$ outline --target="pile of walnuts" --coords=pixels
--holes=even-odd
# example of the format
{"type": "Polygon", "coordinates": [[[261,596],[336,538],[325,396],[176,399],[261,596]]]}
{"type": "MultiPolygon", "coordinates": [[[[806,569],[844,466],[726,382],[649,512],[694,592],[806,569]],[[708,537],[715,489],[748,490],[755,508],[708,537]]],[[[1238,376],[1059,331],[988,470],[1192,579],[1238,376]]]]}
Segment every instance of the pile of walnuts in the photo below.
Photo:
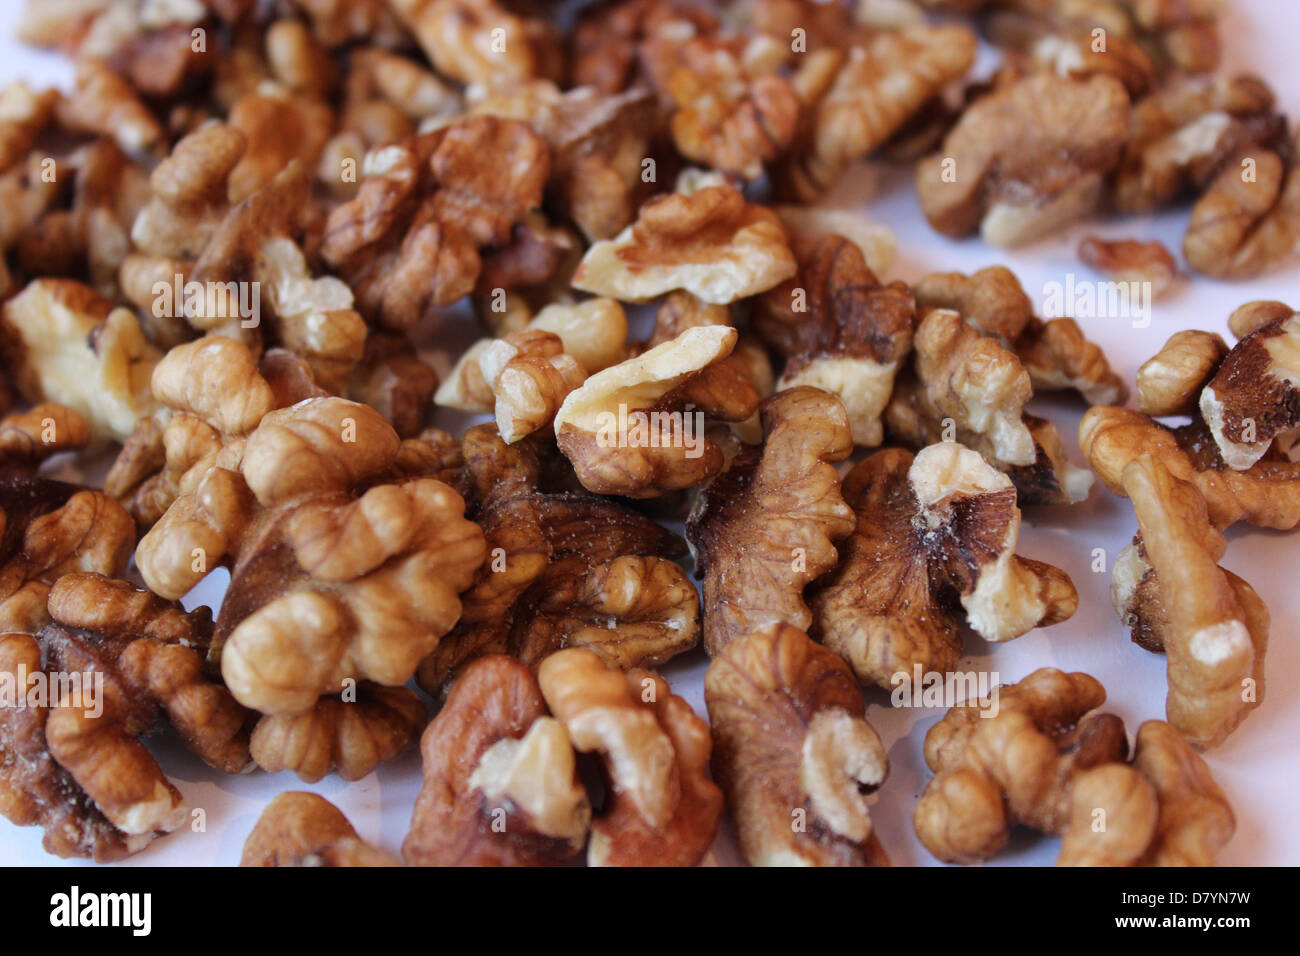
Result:
{"type": "MultiPolygon", "coordinates": [[[[1210,332],[1180,332],[1138,373],[1135,411],[1125,383],[1073,318],[1040,319],[1015,275],[1003,267],[890,281],[893,235],[857,216],[811,206],[863,158],[913,164],[921,210],[937,232],[1006,247],[1035,240],[1104,207],[1140,214],[1195,196],[1183,252],[1191,268],[1214,277],[1252,277],[1282,260],[1300,243],[1300,148],[1261,79],[1218,76],[1217,22],[1200,4],[1108,0],[1099,46],[1091,6],[995,0],[611,0],[582,6],[566,32],[548,0],[122,1],[58,5],[29,0],[19,36],[76,60],[71,90],[0,89],[0,686],[0,814],[43,829],[49,853],[114,861],[186,826],[186,798],[142,740],[168,728],[215,770],[359,779],[418,743],[425,776],[400,856],[365,842],[336,808],[313,793],[284,792],[269,804],[244,848],[244,865],[700,865],[729,815],[744,858],[756,865],[887,865],[894,834],[878,831],[869,806],[890,772],[885,744],[867,719],[868,689],[959,668],[967,632],[997,644],[1071,618],[1081,598],[1065,571],[1019,553],[1021,509],[1083,502],[1094,474],[1070,461],[1057,425],[1026,410],[1035,394],[1056,390],[1087,404],[1080,445],[1104,486],[1132,499],[1140,533],[1114,566],[1114,604],[1137,643],[1169,659],[1168,721],[1143,724],[1134,751],[1092,677],[1047,670],[951,709],[925,739],[933,778],[915,808],[916,835],[939,860],[987,860],[1020,824],[1063,838],[1062,864],[1208,864],[1233,833],[1233,813],[1195,749],[1219,745],[1261,701],[1269,612],[1250,586],[1219,566],[1227,525],[1300,526],[1300,469],[1287,454],[1300,426],[1300,316],[1281,303],[1250,303],[1232,317],[1235,348],[1210,332]],[[702,650],[706,720],[654,669],[702,650]],[[230,579],[217,611],[180,603],[218,569],[230,579]],[[970,78],[981,37],[1003,51],[993,78],[970,78]],[[1115,823],[1100,836],[1087,823],[1101,807],[1115,823]]],[[[1168,287],[1177,266],[1159,244],[1088,240],[1079,254],[1099,270],[1168,287]]]]}

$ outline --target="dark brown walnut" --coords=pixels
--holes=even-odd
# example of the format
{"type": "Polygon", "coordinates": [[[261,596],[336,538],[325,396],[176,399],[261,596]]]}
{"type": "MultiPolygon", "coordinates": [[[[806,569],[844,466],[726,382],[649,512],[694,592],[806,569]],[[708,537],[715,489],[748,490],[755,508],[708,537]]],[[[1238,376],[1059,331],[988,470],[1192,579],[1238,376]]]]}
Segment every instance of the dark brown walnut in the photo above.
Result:
{"type": "Polygon", "coordinates": [[[298,791],[281,793],[268,803],[245,842],[240,863],[243,867],[349,867],[400,866],[400,861],[363,841],[341,811],[326,799],[315,794],[298,791]]]}
{"type": "Polygon", "coordinates": [[[1077,607],[1078,595],[1065,572],[1044,563],[1022,558],[1015,553],[1020,521],[1014,485],[976,453],[951,441],[930,446],[914,457],[906,451],[886,448],[858,464],[844,479],[843,496],[857,514],[856,530],[841,547],[841,563],[810,598],[819,637],[848,661],[861,681],[891,688],[898,673],[952,671],[961,655],[960,625],[964,622],[986,641],[1002,642],[1070,618],[1077,607]]]}
{"type": "Polygon", "coordinates": [[[395,330],[414,324],[428,305],[448,305],[473,290],[482,266],[481,251],[509,245],[515,226],[540,205],[550,168],[547,144],[526,123],[489,116],[470,116],[438,130],[373,150],[363,166],[364,178],[357,196],[329,214],[320,254],[355,290],[360,311],[372,321],[395,330]],[[491,164],[481,162],[484,155],[495,157],[491,164]]]}
{"type": "Polygon", "coordinates": [[[1086,412],[1079,429],[1080,448],[1103,484],[1114,494],[1124,495],[1122,476],[1126,465],[1145,452],[1158,460],[1177,479],[1194,485],[1206,501],[1211,523],[1221,530],[1240,520],[1257,526],[1288,530],[1300,524],[1300,465],[1272,452],[1243,472],[1227,467],[1207,425],[1198,417],[1186,425],[1170,428],[1139,412],[1111,406],[1097,406],[1086,412]]]}
{"type": "Polygon", "coordinates": [[[1042,668],[1017,683],[996,688],[995,695],[955,706],[927,732],[924,746],[926,762],[936,775],[926,786],[912,816],[917,835],[929,851],[944,862],[973,863],[992,858],[1008,843],[1013,826],[1023,825],[1049,835],[1061,834],[1071,821],[1073,785],[1080,775],[1092,768],[1125,760],[1129,749],[1122,721],[1111,714],[1088,714],[1105,701],[1105,689],[1089,675],[1042,668]]]}
{"type": "Polygon", "coordinates": [[[54,403],[41,403],[25,411],[12,413],[0,418],[0,479],[32,475],[46,459],[61,452],[76,450],[89,444],[91,437],[89,425],[80,415],[65,406],[54,403]]]}
{"type": "Polygon", "coordinates": [[[713,656],[739,635],[769,633],[784,623],[807,630],[813,618],[802,597],[805,587],[834,566],[839,557],[834,544],[853,530],[853,512],[841,496],[839,476],[834,465],[852,452],[852,439],[843,405],[834,396],[815,388],[801,387],[777,393],[759,406],[765,440],[761,446],[744,446],[721,474],[703,488],[687,522],[686,533],[696,556],[696,577],[703,577],[705,649],[713,656]]]}
{"type": "Polygon", "coordinates": [[[917,307],[911,291],[901,282],[882,284],[868,266],[858,246],[842,236],[828,236],[820,240],[800,262],[800,274],[760,297],[757,328],[764,341],[787,359],[775,389],[779,390],[804,385],[817,387],[836,395],[845,406],[855,444],[874,447],[884,439],[881,418],[893,388],[895,375],[909,354],[917,307]]]}
{"type": "Polygon", "coordinates": [[[1293,314],[1261,326],[1243,337],[1224,358],[1216,373],[1200,392],[1199,410],[1213,437],[1226,464],[1239,472],[1249,469],[1271,452],[1276,441],[1291,439],[1300,422],[1300,316],[1293,314]]]}
{"type": "Polygon", "coordinates": [[[715,14],[702,5],[676,0],[616,0],[587,6],[580,13],[570,39],[570,74],[574,86],[593,86],[605,93],[615,93],[640,85],[662,90],[675,62],[673,52],[683,37],[712,35],[720,30],[720,23],[715,14]]]}
{"type": "Polygon", "coordinates": [[[433,395],[438,385],[438,374],[416,355],[414,346],[404,335],[373,331],[366,338],[364,355],[349,375],[347,396],[379,410],[402,438],[408,438],[419,434],[433,406],[433,395]]]}
{"type": "MultiPolygon", "coordinates": [[[[18,826],[38,825],[46,831],[42,842],[46,851],[58,857],[86,857],[102,863],[121,859],[146,847],[156,835],[152,832],[128,834],[115,825],[77,783],[74,777],[50,755],[45,729],[52,709],[48,700],[36,701],[25,707],[6,707],[0,710],[0,813],[18,826]]],[[[43,675],[41,646],[35,638],[25,634],[0,634],[0,676],[24,689],[32,675],[43,675]]]]}
{"type": "Polygon", "coordinates": [[[1229,160],[1193,208],[1182,251],[1189,265],[1200,273],[1222,279],[1246,279],[1260,274],[1291,257],[1300,239],[1300,174],[1297,170],[1297,146],[1293,139],[1274,149],[1244,146],[1229,160]]]}
{"type": "Polygon", "coordinates": [[[235,774],[250,768],[245,710],[222,687],[203,672],[203,654],[212,629],[207,611],[191,614],[123,581],[87,573],[71,573],[60,578],[49,594],[50,622],[35,636],[7,634],[0,643],[0,658],[32,707],[5,708],[0,737],[5,738],[0,806],[15,823],[41,825],[46,829],[45,848],[58,856],[87,856],[106,862],[141,850],[155,838],[181,827],[189,816],[180,794],[139,739],[169,723],[188,748],[216,769],[235,774]]]}
{"type": "Polygon", "coordinates": [[[0,481],[0,511],[4,518],[0,540],[0,632],[36,633],[51,620],[46,606],[52,585],[63,575],[76,571],[91,571],[117,577],[125,572],[134,540],[134,528],[130,518],[118,504],[103,493],[37,477],[15,477],[0,481]]]}
{"type": "Polygon", "coordinates": [[[764,633],[739,637],[724,647],[711,664],[705,678],[705,694],[714,740],[713,768],[736,823],[742,851],[752,866],[847,866],[888,865],[889,861],[878,839],[864,797],[881,786],[888,772],[888,760],[878,735],[866,720],[862,695],[852,671],[838,655],[814,642],[798,629],[783,625],[764,633]]]}
{"type": "Polygon", "coordinates": [[[403,844],[403,857],[409,864],[421,866],[559,865],[575,857],[586,843],[592,804],[577,774],[577,761],[564,726],[549,716],[535,673],[524,663],[499,655],[488,655],[471,662],[454,685],[441,711],[425,731],[421,743],[425,779],[413,813],[410,831],[403,844]]]}
{"type": "Polygon", "coordinates": [[[547,656],[565,647],[587,647],[613,667],[656,666],[695,645],[699,638],[699,598],[684,571],[672,560],[685,553],[681,540],[652,521],[618,502],[586,494],[552,490],[545,478],[545,456],[555,456],[532,439],[506,446],[492,424],[470,428],[463,441],[464,479],[472,518],[483,528],[489,557],[465,597],[460,621],[419,668],[418,681],[430,694],[441,694],[459,670],[476,657],[488,653],[508,654],[535,668],[547,656]]]}
{"type": "Polygon", "coordinates": [[[607,782],[606,801],[593,816],[586,858],[589,866],[695,866],[712,845],[722,814],[723,795],[708,773],[712,744],[708,726],[660,677],[637,667],[625,673],[606,665],[594,652],[583,648],[568,648],[548,657],[539,668],[538,681],[550,712],[562,724],[577,752],[596,754],[607,782]]]}
{"type": "Polygon", "coordinates": [[[1039,72],[974,102],[935,154],[922,161],[917,170],[917,187],[923,211],[933,228],[954,238],[980,231],[987,242],[1000,246],[1021,245],[1053,232],[1094,210],[1102,196],[1106,176],[1115,165],[1128,132],[1129,98],[1122,84],[1108,75],[1079,81],[1039,72]]]}

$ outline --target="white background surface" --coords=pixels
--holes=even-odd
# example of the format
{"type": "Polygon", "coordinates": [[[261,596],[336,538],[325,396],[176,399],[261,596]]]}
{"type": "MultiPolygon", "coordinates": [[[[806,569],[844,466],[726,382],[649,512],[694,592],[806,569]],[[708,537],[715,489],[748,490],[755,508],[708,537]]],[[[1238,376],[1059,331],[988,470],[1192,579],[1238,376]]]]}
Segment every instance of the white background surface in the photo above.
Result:
{"type": "MultiPolygon", "coordinates": [[[[1300,726],[1300,699],[1291,691],[1300,681],[1300,658],[1293,622],[1300,617],[1300,594],[1296,574],[1300,537],[1241,526],[1230,531],[1225,565],[1253,584],[1273,612],[1265,701],[1227,742],[1206,757],[1237,813],[1237,834],[1218,860],[1223,865],[1300,865],[1300,756],[1293,728],[1300,726]]],[[[1080,593],[1080,610],[1071,620],[994,648],[970,636],[961,669],[996,671],[1003,683],[1017,680],[1042,665],[1089,672],[1102,681],[1110,697],[1104,708],[1123,717],[1132,735],[1141,720],[1163,717],[1166,689],[1164,659],[1132,645],[1108,602],[1109,575],[1090,571],[1092,549],[1104,548],[1111,561],[1136,530],[1130,505],[1096,485],[1089,501],[1068,509],[1027,509],[1019,553],[1059,565],[1071,575],[1080,593]]],[[[237,862],[245,838],[270,797],[287,789],[312,789],[339,805],[363,836],[395,854],[400,849],[421,778],[416,748],[362,780],[348,784],[334,777],[306,786],[290,773],[228,777],[210,770],[173,740],[162,736],[151,743],[165,770],[190,804],[206,812],[206,832],[177,831],[123,865],[229,865],[237,862]]],[[[1188,215],[1186,207],[1161,216],[1086,223],[1026,250],[1007,253],[987,248],[977,239],[951,242],[928,229],[918,207],[909,172],[880,168],[853,177],[828,201],[865,210],[894,229],[901,249],[891,277],[911,281],[930,271],[969,271],[999,262],[1013,268],[1041,307],[1047,283],[1098,278],[1077,262],[1074,252],[1083,235],[1161,239],[1177,255],[1188,215]]],[[[1119,373],[1131,384],[1137,367],[1177,329],[1202,328],[1220,332],[1229,340],[1225,319],[1235,306],[1253,299],[1280,299],[1300,308],[1300,269],[1294,264],[1251,283],[1219,283],[1200,277],[1182,280],[1173,292],[1156,302],[1150,328],[1134,329],[1127,320],[1080,320],[1088,335],[1101,344],[1119,373]]],[[[872,812],[880,838],[896,864],[935,864],[911,832],[911,809],[929,777],[921,752],[923,736],[942,711],[891,708],[886,692],[872,689],[868,715],[890,751],[891,773],[872,812]]],[[[1294,40],[1300,35],[1300,6],[1287,0],[1229,0],[1224,26],[1227,71],[1257,71],[1276,89],[1281,108],[1300,118],[1300,81],[1294,40]]],[[[0,2],[0,82],[66,83],[70,73],[61,58],[21,47],[10,38],[20,0],[0,2]]],[[[64,863],[42,852],[40,828],[16,828],[0,818],[0,863],[42,865],[64,863]]],[[[1060,842],[1022,831],[994,865],[1052,864],[1060,842]]],[[[704,714],[701,685],[706,661],[699,651],[664,668],[671,685],[704,714]]],[[[1049,396],[1030,406],[1058,423],[1076,464],[1083,464],[1074,438],[1083,405],[1049,396]]],[[[740,860],[725,832],[710,858],[722,864],[740,860]]],[[[221,585],[205,582],[202,601],[215,599],[221,585]]],[[[475,333],[457,328],[457,338],[475,333]]]]}

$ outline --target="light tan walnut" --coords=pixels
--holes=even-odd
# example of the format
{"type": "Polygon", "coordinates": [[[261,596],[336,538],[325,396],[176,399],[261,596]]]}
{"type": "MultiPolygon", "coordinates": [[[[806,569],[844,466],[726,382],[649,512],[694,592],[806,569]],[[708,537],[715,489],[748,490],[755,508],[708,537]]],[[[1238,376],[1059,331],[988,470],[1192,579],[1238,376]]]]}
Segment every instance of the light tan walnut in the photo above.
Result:
{"type": "Polygon", "coordinates": [[[290,791],[278,795],[267,805],[244,843],[240,866],[253,867],[351,867],[400,866],[395,858],[363,841],[338,808],[322,797],[308,792],[290,791]]]}
{"type": "Polygon", "coordinates": [[[1293,256],[1300,241],[1300,177],[1294,157],[1294,141],[1276,150],[1247,145],[1225,163],[1221,172],[1193,208],[1182,250],[1189,265],[1202,274],[1221,279],[1241,279],[1256,276],[1293,256]]]}
{"type": "Polygon", "coordinates": [[[1279,320],[1289,318],[1296,310],[1282,302],[1271,300],[1257,300],[1244,304],[1233,311],[1228,320],[1229,328],[1238,339],[1242,339],[1254,331],[1279,320]]]}
{"type": "Polygon", "coordinates": [[[267,714],[295,714],[309,710],[320,696],[348,690],[348,679],[400,687],[461,613],[458,593],[468,587],[485,553],[482,532],[462,517],[463,500],[437,479],[416,477],[391,481],[401,442],[388,424],[369,407],[331,397],[311,399],[267,414],[247,438],[238,470],[214,466],[191,493],[182,494],[139,544],[136,561],[151,588],[161,594],[185,593],[203,574],[225,561],[233,562],[231,581],[218,621],[217,638],[223,675],[237,699],[267,714]]]}
{"type": "Polygon", "coordinates": [[[554,418],[554,430],[559,448],[571,462],[582,485],[593,492],[645,498],[688,487],[717,472],[723,464],[721,449],[703,434],[702,419],[742,421],[752,415],[759,398],[754,386],[738,378],[731,379],[732,390],[719,394],[693,389],[701,374],[729,357],[739,336],[733,327],[719,325],[687,327],[676,337],[587,378],[583,385],[568,394],[554,418]]]}
{"type": "Polygon", "coordinates": [[[539,667],[538,681],[549,710],[563,726],[578,753],[597,753],[610,782],[606,805],[592,820],[586,861],[592,866],[691,866],[697,864],[711,845],[722,814],[723,794],[708,776],[712,742],[707,724],[660,678],[639,668],[624,673],[606,666],[596,654],[583,648],[569,648],[547,657],[539,667]]]}
{"type": "Polygon", "coordinates": [[[161,355],[145,338],[137,320],[129,309],[115,308],[87,285],[67,279],[36,279],[4,305],[4,323],[21,342],[16,379],[23,394],[32,401],[51,400],[67,407],[90,423],[93,437],[99,442],[107,439],[124,440],[130,435],[138,418],[153,412],[156,406],[149,390],[150,377],[161,355]]]}
{"type": "Polygon", "coordinates": [[[564,725],[550,716],[536,677],[527,665],[502,655],[489,655],[472,662],[456,682],[443,707],[422,737],[424,781],[401,852],[409,865],[426,866],[557,865],[576,857],[586,843],[592,812],[590,799],[578,776],[576,756],[564,725]]]}
{"type": "Polygon", "coordinates": [[[95,59],[84,59],[77,64],[74,90],[57,102],[57,116],[60,124],[72,131],[111,138],[127,155],[141,155],[157,145],[165,137],[163,128],[129,82],[95,59]]]}
{"type": "Polygon", "coordinates": [[[846,413],[836,397],[815,388],[803,387],[777,393],[760,406],[764,437],[763,445],[742,447],[724,471],[703,489],[687,522],[687,537],[695,551],[697,576],[703,576],[705,648],[713,655],[742,634],[769,634],[784,623],[807,631],[813,618],[802,596],[807,585],[836,565],[838,554],[834,543],[853,531],[853,512],[841,496],[839,477],[834,465],[852,453],[852,440],[846,413]]]}
{"type": "Polygon", "coordinates": [[[1154,720],[1143,723],[1138,730],[1135,752],[1131,764],[1105,764],[1076,775],[1072,797],[1072,820],[1066,832],[1057,866],[1213,866],[1217,854],[1233,835],[1236,826],[1233,811],[1204,761],[1171,724],[1154,720]],[[1100,818],[1106,822],[1100,829],[1095,825],[1100,818]]]}
{"type": "Polygon", "coordinates": [[[939,443],[915,455],[895,448],[878,452],[855,467],[844,479],[843,496],[857,514],[856,530],[841,547],[842,561],[810,599],[821,640],[848,660],[860,680],[891,689],[899,673],[952,671],[961,655],[960,625],[964,622],[983,639],[999,643],[1070,618],[1078,605],[1078,594],[1068,576],[1058,568],[1016,555],[1020,519],[1012,480],[986,463],[980,455],[955,443],[939,443]]]}
{"type": "Polygon", "coordinates": [[[979,230],[990,245],[1018,246],[1053,232],[1093,210],[1102,196],[1106,174],[1115,166],[1128,132],[1129,100],[1122,83],[1106,75],[1079,81],[1039,72],[977,100],[963,115],[938,152],[920,163],[916,178],[922,209],[933,228],[949,236],[963,236],[979,230]]]}
{"type": "Polygon", "coordinates": [[[343,780],[358,780],[370,773],[378,764],[393,758],[414,741],[427,722],[427,712],[420,698],[408,688],[359,683],[352,693],[319,699],[309,710],[300,713],[267,715],[257,721],[250,740],[250,753],[259,768],[272,772],[291,770],[306,782],[315,782],[335,770],[343,780]]]}
{"type": "Polygon", "coordinates": [[[834,57],[831,76],[801,90],[808,117],[806,146],[797,151],[782,174],[786,190],[805,202],[828,190],[850,163],[864,158],[885,143],[946,86],[964,75],[973,64],[977,47],[975,35],[963,25],[912,25],[896,31],[881,31],[856,42],[834,57]]]}
{"type": "Polygon", "coordinates": [[[627,301],[643,301],[676,289],[686,290],[705,302],[724,304],[768,290],[796,273],[797,266],[780,222],[771,210],[747,202],[737,190],[726,186],[706,187],[689,195],[673,194],[657,198],[643,205],[635,222],[610,240],[597,241],[588,250],[572,279],[574,288],[627,301]]]}
{"type": "Polygon", "coordinates": [[[1233,470],[1246,471],[1270,453],[1275,441],[1288,441],[1300,424],[1300,315],[1293,314],[1256,329],[1241,339],[1224,358],[1217,371],[1200,392],[1199,411],[1216,443],[1224,462],[1233,470]]]}
{"type": "Polygon", "coordinates": [[[1136,377],[1136,407],[1139,412],[1155,417],[1198,414],[1199,395],[1218,370],[1230,349],[1219,334],[1197,330],[1183,330],[1173,334],[1156,354],[1139,368],[1136,377]]]}
{"type": "MultiPolygon", "coordinates": [[[[1269,625],[1268,610],[1250,585],[1216,565],[1227,545],[1210,523],[1205,502],[1194,487],[1175,478],[1154,456],[1143,453],[1126,466],[1121,477],[1125,491],[1133,501],[1141,535],[1140,555],[1147,558],[1163,613],[1150,629],[1152,639],[1162,646],[1168,662],[1169,690],[1166,706],[1169,721],[1198,749],[1219,745],[1263,699],[1263,665],[1269,625]]],[[[1126,614],[1141,614],[1143,607],[1125,606],[1126,614]]]]}
{"type": "Polygon", "coordinates": [[[1014,273],[1002,266],[991,266],[967,275],[960,273],[936,273],[925,276],[913,286],[918,306],[924,309],[947,309],[960,313],[967,322],[983,335],[994,337],[1004,346],[1013,346],[1034,320],[1033,305],[1014,273]]]}
{"type": "Polygon", "coordinates": [[[762,296],[757,326],[765,341],[787,358],[776,390],[804,386],[818,387],[837,396],[846,407],[855,444],[873,447],[883,442],[882,415],[892,393],[895,376],[910,351],[917,306],[910,291],[901,283],[882,284],[868,266],[858,246],[841,236],[829,236],[819,241],[801,261],[800,274],[762,296]]]}
{"type": "Polygon", "coordinates": [[[526,78],[538,74],[541,58],[532,41],[533,31],[527,22],[493,0],[392,0],[391,8],[415,35],[425,53],[439,72],[461,83],[486,82],[496,78],[526,78]]]}
{"type": "Polygon", "coordinates": [[[728,644],[711,663],[705,678],[705,693],[715,745],[713,765],[735,819],[743,855],[754,866],[810,865],[817,866],[889,865],[876,833],[865,797],[884,783],[889,763],[879,736],[866,720],[862,695],[852,672],[838,655],[815,643],[796,628],[783,625],[764,633],[742,636],[728,644]]]}
{"type": "Polygon", "coordinates": [[[1114,404],[1126,400],[1127,389],[1119,375],[1113,371],[1100,347],[1088,340],[1074,319],[1063,317],[1044,322],[1034,318],[1016,344],[1016,353],[1028,373],[1035,391],[1073,390],[1091,404],[1114,404]]]}
{"type": "Polygon", "coordinates": [[[1085,414],[1079,429],[1080,448],[1101,481],[1114,494],[1125,495],[1122,478],[1125,467],[1141,454],[1150,454],[1177,479],[1192,484],[1205,497],[1211,523],[1221,530],[1240,520],[1262,527],[1290,529],[1300,524],[1300,464],[1268,456],[1243,472],[1227,467],[1206,425],[1198,419],[1177,428],[1169,428],[1134,410],[1098,405],[1085,414]]]}
{"type": "Polygon", "coordinates": [[[34,473],[43,461],[56,454],[81,448],[88,444],[91,438],[90,426],[79,414],[64,406],[50,402],[44,402],[24,411],[11,413],[0,419],[0,479],[34,473]]]}
{"type": "Polygon", "coordinates": [[[565,647],[586,647],[614,667],[656,666],[697,644],[699,637],[699,598],[685,573],[673,560],[686,552],[682,541],[644,516],[612,500],[551,490],[543,478],[547,462],[531,439],[508,446],[491,425],[470,428],[463,442],[469,514],[483,530],[490,556],[463,597],[464,609],[459,622],[420,667],[417,680],[430,694],[439,695],[467,662],[486,653],[506,653],[535,668],[544,657],[565,647]]]}
{"type": "Polygon", "coordinates": [[[996,688],[996,696],[967,701],[950,709],[927,733],[924,747],[926,762],[935,773],[916,805],[913,820],[917,835],[929,851],[944,862],[972,863],[990,859],[1006,846],[1013,826],[1023,825],[1050,835],[1061,834],[1071,823],[1073,785],[1091,768],[1113,765],[1128,754],[1123,722],[1111,714],[1088,714],[1105,701],[1105,691],[1098,681],[1085,674],[1042,668],[1017,683],[996,688]]]}

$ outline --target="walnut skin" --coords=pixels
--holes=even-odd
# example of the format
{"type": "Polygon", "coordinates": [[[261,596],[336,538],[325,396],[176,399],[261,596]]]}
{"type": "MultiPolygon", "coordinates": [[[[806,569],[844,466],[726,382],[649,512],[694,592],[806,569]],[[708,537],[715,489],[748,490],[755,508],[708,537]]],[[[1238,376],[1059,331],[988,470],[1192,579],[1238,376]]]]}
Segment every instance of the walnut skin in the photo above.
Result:
{"type": "Polygon", "coordinates": [[[542,462],[529,441],[506,445],[491,425],[470,428],[463,443],[471,516],[484,531],[490,557],[463,598],[462,618],[420,667],[417,680],[430,694],[439,695],[461,666],[484,653],[506,653],[535,668],[544,657],[566,646],[587,647],[613,667],[655,666],[694,646],[699,638],[699,599],[685,573],[671,560],[684,554],[684,543],[649,519],[613,501],[592,496],[546,490],[541,480],[542,462]]]}
{"type": "Polygon", "coordinates": [[[575,754],[564,726],[549,716],[536,678],[529,666],[502,655],[487,655],[472,662],[456,682],[440,713],[426,729],[421,743],[425,778],[402,851],[406,862],[420,866],[555,865],[571,860],[585,845],[591,817],[591,803],[577,775],[575,754]]]}
{"type": "Polygon", "coordinates": [[[1080,81],[1039,72],[976,101],[964,114],[939,151],[917,166],[917,187],[924,213],[934,229],[956,238],[979,230],[990,245],[1012,246],[1034,241],[1089,213],[1101,198],[1105,176],[1116,163],[1128,130],[1129,100],[1123,85],[1109,76],[1096,76],[1080,81]]]}
{"type": "Polygon", "coordinates": [[[801,387],[777,393],[760,405],[764,445],[744,447],[721,474],[703,489],[687,523],[686,534],[695,552],[697,576],[703,576],[705,649],[713,656],[740,635],[770,633],[782,623],[807,630],[813,616],[802,599],[805,587],[837,563],[835,543],[853,530],[853,512],[841,497],[839,477],[832,463],[845,459],[852,452],[852,440],[844,407],[832,396],[815,388],[801,387]]]}
{"type": "Polygon", "coordinates": [[[1284,460],[1263,459],[1245,471],[1236,471],[1226,466],[1208,428],[1199,420],[1171,429],[1134,410],[1098,405],[1085,414],[1079,429],[1080,447],[1103,484],[1114,494],[1124,495],[1122,477],[1125,467],[1141,454],[1150,454],[1176,479],[1192,484],[1204,497],[1212,524],[1222,530],[1241,519],[1256,526],[1288,530],[1300,525],[1300,465],[1284,460]]]}
{"type": "Polygon", "coordinates": [[[593,818],[587,860],[591,866],[692,866],[698,863],[711,844],[721,817],[724,796],[708,775],[712,745],[708,727],[683,699],[671,693],[667,682],[645,670],[633,669],[625,674],[606,666],[594,652],[581,648],[569,648],[545,658],[537,678],[548,708],[567,731],[576,751],[597,753],[610,780],[606,807],[593,818]]]}
{"type": "Polygon", "coordinates": [[[1071,617],[1079,598],[1068,576],[1058,568],[1015,555],[1020,521],[1014,485],[975,453],[953,442],[928,447],[915,456],[900,449],[884,449],[861,462],[844,478],[843,497],[857,513],[857,529],[841,547],[842,561],[810,599],[821,640],[846,658],[861,681],[893,688],[895,674],[921,671],[944,673],[954,669],[962,651],[958,627],[963,619],[982,638],[998,643],[1071,617]]]}
{"type": "MultiPolygon", "coordinates": [[[[1205,503],[1194,487],[1175,478],[1153,455],[1142,454],[1126,465],[1122,475],[1123,487],[1133,502],[1141,534],[1141,550],[1154,577],[1160,612],[1157,622],[1135,622],[1136,627],[1148,629],[1163,649],[1168,660],[1169,690],[1166,706],[1169,722],[1200,750],[1220,744],[1263,699],[1263,665],[1269,626],[1269,611],[1248,583],[1216,566],[1227,545],[1210,523],[1205,503]]],[[[1130,615],[1144,610],[1129,606],[1124,609],[1130,615]]]]}
{"type": "Polygon", "coordinates": [[[721,650],[710,665],[705,680],[705,694],[716,747],[712,766],[736,821],[742,850],[752,866],[787,865],[841,866],[889,865],[875,831],[862,795],[879,787],[888,773],[888,761],[878,736],[865,719],[863,698],[852,673],[839,656],[815,643],[796,628],[781,625],[764,633],[738,637],[721,650]]]}
{"type": "Polygon", "coordinates": [[[884,440],[881,418],[893,388],[894,377],[910,351],[916,304],[909,290],[899,281],[884,286],[871,271],[857,245],[841,236],[829,236],[819,241],[802,261],[799,275],[761,297],[758,330],[767,343],[786,355],[786,364],[776,387],[777,391],[803,385],[818,387],[839,397],[848,413],[854,444],[876,447],[884,440]],[[806,301],[798,312],[792,306],[801,292],[806,301]]]}
{"type": "Polygon", "coordinates": [[[1127,741],[1121,720],[1107,713],[1084,716],[1105,701],[1105,691],[1096,680],[1085,674],[1041,668],[1017,683],[997,688],[997,710],[980,711],[990,700],[968,701],[954,707],[925,735],[925,758],[936,775],[925,787],[912,817],[917,835],[929,851],[944,862],[972,863],[992,858],[1006,845],[1013,825],[1024,825],[1048,834],[1060,834],[1070,823],[1072,790],[1076,780],[1091,768],[1113,764],[1127,756],[1127,741]]]}
{"type": "Polygon", "coordinates": [[[738,191],[728,186],[709,186],[688,195],[672,194],[654,199],[642,206],[635,222],[612,239],[596,242],[589,248],[571,282],[577,289],[626,301],[643,301],[676,289],[686,290],[707,303],[725,304],[768,290],[796,273],[797,266],[780,222],[770,210],[747,202],[738,191]]]}
{"type": "Polygon", "coordinates": [[[340,810],[323,797],[307,792],[291,791],[280,794],[268,803],[245,842],[240,867],[296,867],[300,866],[345,867],[398,866],[400,861],[362,841],[340,810]]]}

